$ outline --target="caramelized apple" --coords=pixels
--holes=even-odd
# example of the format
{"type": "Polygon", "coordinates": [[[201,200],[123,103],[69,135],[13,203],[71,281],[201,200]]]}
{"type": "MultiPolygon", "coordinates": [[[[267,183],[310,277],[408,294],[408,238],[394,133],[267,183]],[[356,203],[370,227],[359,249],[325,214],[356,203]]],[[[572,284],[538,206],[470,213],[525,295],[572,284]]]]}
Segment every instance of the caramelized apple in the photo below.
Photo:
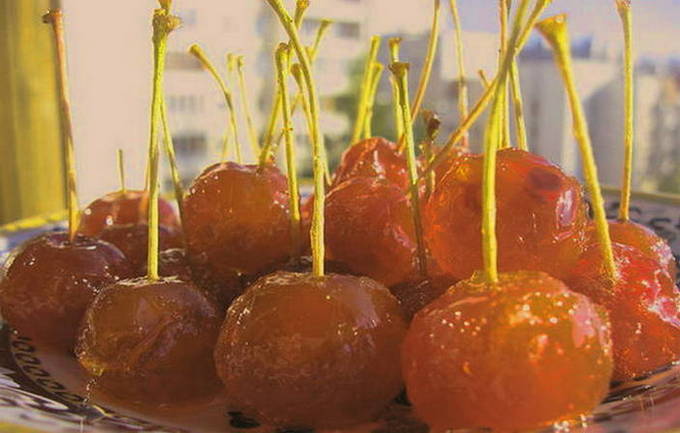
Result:
{"type": "MultiPolygon", "coordinates": [[[[101,239],[114,245],[123,252],[128,259],[135,272],[135,275],[140,276],[144,274],[146,268],[147,256],[148,232],[148,225],[143,222],[135,224],[115,225],[105,227],[99,236],[101,239]]],[[[161,250],[182,247],[182,241],[181,234],[174,229],[164,226],[159,226],[159,245],[161,250]]]]}
{"type": "Polygon", "coordinates": [[[408,394],[416,412],[435,432],[451,429],[485,428],[512,431],[541,427],[557,421],[587,413],[607,395],[612,368],[611,340],[606,312],[586,297],[571,291],[561,282],[543,273],[531,272],[517,272],[509,274],[500,274],[499,283],[488,283],[479,276],[457,284],[415,316],[404,342],[402,354],[403,372],[408,394]]]}
{"type": "MultiPolygon", "coordinates": [[[[497,182],[497,231],[499,255],[499,268],[503,271],[526,270],[544,271],[557,278],[567,275],[583,250],[585,240],[587,221],[581,187],[577,180],[564,174],[559,168],[540,157],[524,151],[513,149],[498,151],[497,182]]],[[[459,157],[439,184],[425,206],[424,219],[425,236],[432,255],[444,272],[456,279],[461,280],[470,277],[475,270],[482,267],[482,241],[481,226],[482,218],[481,187],[483,160],[482,155],[466,155],[459,157]]]]}
{"type": "Polygon", "coordinates": [[[345,264],[354,273],[368,276],[388,286],[405,281],[417,273],[415,231],[410,211],[409,201],[403,189],[387,180],[362,177],[356,177],[339,185],[327,195],[325,207],[326,226],[325,231],[328,258],[345,264]]]}
{"type": "Polygon", "coordinates": [[[87,310],[84,317],[76,351],[79,363],[95,378],[96,387],[128,402],[149,405],[156,405],[186,401],[213,395],[220,387],[212,359],[212,354],[222,318],[219,308],[206,293],[192,284],[173,278],[166,278],[156,281],[141,278],[121,281],[102,290],[87,310]]]}
{"type": "Polygon", "coordinates": [[[658,263],[663,267],[667,269],[671,277],[675,278],[678,272],[675,258],[672,250],[666,241],[651,230],[644,226],[631,221],[624,222],[618,221],[609,221],[609,230],[612,241],[618,243],[630,246],[636,249],[644,255],[658,263]]]}
{"type": "Polygon", "coordinates": [[[189,257],[193,265],[202,268],[216,281],[226,281],[239,274],[255,274],[287,260],[291,251],[291,240],[288,217],[287,179],[273,165],[267,165],[260,171],[257,166],[228,162],[211,166],[195,179],[184,202],[184,227],[189,257]]]}
{"type": "MultiPolygon", "coordinates": [[[[144,223],[147,219],[148,191],[127,190],[126,192],[119,191],[108,194],[94,201],[82,212],[78,232],[84,235],[98,237],[105,228],[114,225],[123,225],[144,223]]],[[[179,230],[179,223],[175,211],[171,204],[163,199],[159,199],[159,225],[179,230]]]]}
{"type": "Polygon", "coordinates": [[[347,149],[344,153],[335,173],[332,186],[336,186],[345,181],[355,177],[365,177],[386,179],[405,189],[409,185],[407,163],[405,157],[398,152],[397,145],[381,137],[375,137],[358,142],[347,149]]]}
{"type": "Polygon", "coordinates": [[[101,288],[131,275],[132,271],[123,253],[109,243],[79,235],[71,242],[65,232],[54,232],[41,235],[25,243],[9,260],[5,277],[0,283],[0,308],[3,318],[18,332],[39,342],[60,350],[69,351],[73,349],[79,324],[87,307],[101,288]]]}
{"type": "Polygon", "coordinates": [[[260,279],[232,304],[228,311],[215,352],[215,364],[235,407],[262,422],[289,427],[338,428],[373,419],[398,393],[402,386],[399,362],[399,349],[406,329],[398,302],[383,285],[367,278],[330,274],[320,278],[307,274],[279,272],[260,279]]]}
{"type": "Polygon", "coordinates": [[[680,358],[680,296],[672,278],[668,273],[665,266],[649,258],[636,249],[626,245],[614,243],[613,246],[618,275],[614,280],[607,277],[599,245],[595,244],[588,248],[579,261],[567,283],[574,290],[588,296],[607,310],[611,319],[615,367],[614,380],[628,380],[650,372],[680,358]]]}

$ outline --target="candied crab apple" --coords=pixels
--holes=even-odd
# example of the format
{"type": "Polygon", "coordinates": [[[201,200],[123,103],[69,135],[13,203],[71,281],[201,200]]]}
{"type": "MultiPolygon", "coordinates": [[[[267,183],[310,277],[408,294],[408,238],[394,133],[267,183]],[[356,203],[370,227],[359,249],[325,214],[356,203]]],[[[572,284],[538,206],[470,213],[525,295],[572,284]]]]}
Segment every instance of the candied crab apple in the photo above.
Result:
{"type": "Polygon", "coordinates": [[[621,381],[632,379],[652,371],[669,363],[680,359],[680,295],[672,277],[668,274],[665,266],[649,258],[636,249],[626,245],[614,243],[613,246],[617,275],[614,279],[608,277],[599,245],[594,244],[586,250],[574,269],[574,274],[566,281],[570,288],[589,297],[608,310],[611,321],[615,367],[613,379],[621,381]]]}
{"type": "Polygon", "coordinates": [[[648,228],[640,224],[630,221],[609,221],[609,231],[612,241],[618,243],[630,246],[636,249],[668,270],[669,275],[674,278],[678,272],[675,258],[672,250],[666,241],[648,228]]]}
{"type": "MultiPolygon", "coordinates": [[[[137,276],[142,276],[145,270],[147,261],[148,233],[148,224],[143,223],[120,225],[107,226],[101,233],[99,237],[103,240],[112,244],[122,251],[129,261],[137,276]]],[[[164,226],[159,226],[159,244],[161,250],[173,248],[178,248],[182,246],[182,238],[180,233],[172,228],[164,226]]]]}
{"type": "Polygon", "coordinates": [[[117,397],[136,404],[157,405],[191,400],[213,395],[219,388],[219,383],[212,360],[212,354],[222,318],[219,307],[203,290],[196,287],[191,283],[172,278],[165,278],[155,281],[142,278],[121,281],[102,290],[85,313],[76,350],[79,363],[95,378],[96,387],[117,397]]]}
{"type": "Polygon", "coordinates": [[[540,427],[561,420],[587,413],[607,395],[612,368],[611,340],[606,312],[583,295],[570,291],[562,282],[538,271],[500,274],[498,283],[489,283],[479,275],[455,285],[442,296],[416,314],[405,339],[402,351],[403,372],[408,394],[416,412],[435,431],[468,428],[488,428],[511,431],[540,427]]]}
{"type": "Polygon", "coordinates": [[[5,277],[0,282],[0,308],[3,317],[17,331],[39,342],[60,350],[71,351],[74,346],[79,324],[87,307],[101,288],[131,275],[132,271],[123,253],[110,243],[78,235],[71,242],[66,232],[54,232],[41,235],[27,242],[9,260],[5,277]]]}
{"type": "MultiPolygon", "coordinates": [[[[500,271],[533,270],[546,272],[558,279],[567,275],[583,250],[586,234],[587,220],[581,186],[575,178],[565,175],[559,168],[539,156],[518,149],[506,149],[498,152],[496,193],[497,197],[497,231],[499,254],[499,267],[500,271]]],[[[438,185],[425,206],[424,217],[425,237],[433,258],[447,275],[459,280],[470,277],[475,270],[482,268],[482,185],[483,155],[465,155],[458,158],[438,185]]]]}
{"type": "MultiPolygon", "coordinates": [[[[138,224],[147,221],[148,191],[128,190],[110,193],[92,202],[82,213],[78,229],[78,233],[89,236],[98,237],[106,227],[116,225],[138,224]]],[[[159,224],[176,230],[180,228],[178,219],[172,205],[164,199],[159,199],[159,224]]]]}
{"type": "Polygon", "coordinates": [[[332,190],[326,197],[325,210],[326,225],[325,236],[328,257],[345,265],[354,273],[368,276],[389,287],[404,281],[417,274],[415,229],[411,215],[409,199],[402,188],[384,179],[357,177],[342,183],[332,190]]]}
{"type": "Polygon", "coordinates": [[[332,185],[334,187],[345,181],[355,177],[365,177],[386,179],[406,190],[409,183],[408,170],[406,158],[400,154],[396,144],[381,137],[376,137],[363,140],[349,147],[344,153],[336,170],[332,185]]]}
{"type": "Polygon", "coordinates": [[[288,259],[291,251],[287,181],[277,168],[269,164],[262,167],[226,162],[210,166],[194,181],[184,201],[184,227],[188,254],[192,265],[202,268],[216,281],[230,280],[237,274],[256,274],[288,259]]]}
{"type": "Polygon", "coordinates": [[[229,395],[235,396],[234,405],[245,413],[267,423],[288,427],[338,428],[372,419],[400,391],[402,384],[399,362],[399,350],[406,328],[398,302],[383,285],[367,278],[331,274],[321,277],[300,273],[278,272],[260,279],[232,304],[227,313],[215,351],[215,365],[229,395]]]}

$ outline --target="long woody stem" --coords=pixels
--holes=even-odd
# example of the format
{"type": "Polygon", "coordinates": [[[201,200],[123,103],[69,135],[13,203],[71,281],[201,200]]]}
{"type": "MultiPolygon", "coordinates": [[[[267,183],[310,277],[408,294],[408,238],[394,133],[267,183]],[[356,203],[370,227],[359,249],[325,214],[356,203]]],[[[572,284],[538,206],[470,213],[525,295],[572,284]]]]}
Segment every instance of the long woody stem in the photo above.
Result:
{"type": "Polygon", "coordinates": [[[159,227],[158,201],[159,197],[158,166],[159,159],[158,128],[162,115],[164,71],[168,36],[179,24],[179,18],[170,14],[170,1],[162,1],[163,8],[155,10],[153,21],[154,66],[152,100],[150,122],[149,153],[149,192],[148,215],[148,254],[147,258],[148,264],[147,278],[153,282],[159,279],[158,269],[159,227]]]}
{"type": "Polygon", "coordinates": [[[258,140],[257,134],[252,117],[249,101],[248,90],[244,69],[244,60],[243,56],[238,56],[236,59],[236,66],[238,74],[239,87],[241,98],[241,102],[246,119],[247,129],[252,150],[254,156],[258,157],[261,151],[258,140]]]}
{"type": "MultiPolygon", "coordinates": [[[[236,153],[236,159],[239,164],[242,163],[242,156],[235,111],[232,94],[228,88],[224,80],[219,73],[200,46],[195,44],[190,47],[189,52],[194,55],[212,76],[218,85],[225,99],[228,112],[228,127],[231,131],[232,137],[235,145],[236,153]]],[[[223,160],[226,155],[223,154],[223,160]]]]}
{"type": "Polygon", "coordinates": [[[415,145],[408,91],[408,70],[409,66],[407,63],[397,62],[390,65],[390,69],[394,75],[397,85],[399,93],[399,104],[402,114],[403,125],[406,156],[408,166],[411,209],[416,234],[418,267],[421,277],[427,278],[427,257],[422,227],[422,223],[419,192],[418,187],[418,171],[415,153],[415,145]]]}
{"type": "Polygon", "coordinates": [[[598,179],[598,172],[594,156],[587,123],[582,105],[577,92],[574,78],[570,48],[571,47],[566,18],[563,14],[539,22],[536,27],[553,48],[557,65],[564,81],[573,118],[573,132],[579,147],[583,163],[586,185],[590,194],[598,240],[601,247],[605,266],[608,277],[612,279],[616,278],[617,272],[605,209],[604,201],[598,179]]]}
{"type": "Polygon", "coordinates": [[[311,234],[311,241],[313,264],[313,274],[320,277],[324,275],[324,260],[325,256],[324,233],[324,219],[325,193],[324,174],[325,170],[323,161],[322,136],[319,127],[319,101],[315,86],[311,64],[308,53],[301,41],[294,21],[285,9],[281,0],[266,0],[273,9],[291,40],[291,44],[297,55],[303,76],[308,97],[311,116],[311,133],[314,180],[314,191],[315,195],[311,234]]]}
{"type": "MultiPolygon", "coordinates": [[[[498,75],[486,89],[467,117],[449,137],[445,145],[437,154],[432,162],[421,173],[421,177],[425,176],[439,165],[446,160],[453,147],[463,138],[482,114],[494,95],[498,84],[498,75]]],[[[523,27],[515,45],[519,53],[528,40],[529,35],[542,11],[551,3],[551,0],[539,0],[536,4],[529,18],[523,27]]]]}
{"type": "MultiPolygon", "coordinates": [[[[482,236],[484,267],[484,274],[487,281],[494,283],[498,281],[496,222],[496,153],[501,143],[503,123],[504,100],[497,94],[492,106],[485,133],[485,144],[484,165],[482,185],[482,236]]],[[[498,74],[494,82],[498,82],[497,93],[507,93],[507,85],[508,77],[516,51],[516,42],[520,36],[521,24],[528,8],[529,0],[522,0],[518,7],[514,21],[512,35],[501,60],[498,74]]]]}
{"type": "Polygon", "coordinates": [[[181,180],[177,163],[173,140],[169,124],[166,102],[163,97],[161,109],[161,113],[165,151],[169,162],[175,197],[177,204],[181,222],[184,223],[183,201],[184,191],[181,180]]]}
{"type": "Polygon", "coordinates": [[[281,44],[275,53],[278,84],[281,94],[283,122],[287,166],[288,184],[289,190],[290,224],[292,243],[292,257],[295,259],[299,258],[301,251],[301,219],[300,202],[297,175],[295,149],[295,145],[292,132],[293,131],[291,107],[290,106],[288,85],[289,61],[290,53],[287,45],[281,44]]]}
{"type": "MultiPolygon", "coordinates": [[[[459,119],[461,123],[468,115],[469,109],[469,100],[465,66],[464,51],[464,45],[462,39],[462,29],[457,4],[457,0],[449,0],[450,7],[453,19],[456,40],[455,43],[456,55],[458,66],[458,103],[459,119]]],[[[469,148],[469,138],[467,132],[462,139],[464,148],[469,148]]]]}
{"type": "Polygon", "coordinates": [[[356,118],[350,145],[353,145],[361,139],[365,126],[365,120],[369,95],[374,71],[373,66],[376,62],[381,40],[380,36],[373,36],[371,39],[371,43],[364,67],[364,71],[361,85],[356,118]]]}
{"type": "Polygon", "coordinates": [[[74,148],[70,99],[64,31],[63,14],[59,8],[48,12],[43,18],[44,22],[52,25],[57,61],[57,76],[61,116],[64,164],[66,171],[66,181],[68,216],[68,224],[69,240],[74,241],[79,222],[79,208],[77,190],[75,163],[75,153],[74,148]]]}
{"type": "Polygon", "coordinates": [[[628,221],[630,217],[629,213],[632,184],[632,173],[634,146],[634,104],[633,61],[633,36],[632,13],[630,0],[617,0],[617,7],[622,23],[624,35],[624,105],[625,109],[624,150],[624,162],[623,181],[621,191],[620,205],[618,218],[622,221],[628,221]]]}

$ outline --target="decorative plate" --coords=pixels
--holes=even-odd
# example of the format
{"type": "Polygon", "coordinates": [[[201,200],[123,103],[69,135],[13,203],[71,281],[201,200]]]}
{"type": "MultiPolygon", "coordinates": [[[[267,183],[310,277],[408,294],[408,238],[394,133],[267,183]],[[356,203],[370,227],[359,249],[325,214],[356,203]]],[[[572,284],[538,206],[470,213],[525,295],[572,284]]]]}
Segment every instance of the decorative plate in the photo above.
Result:
{"type": "MultiPolygon", "coordinates": [[[[276,430],[260,425],[236,412],[228,412],[220,397],[199,406],[142,411],[99,395],[89,395],[87,380],[73,358],[43,352],[27,338],[13,332],[3,325],[0,331],[0,432],[157,432],[161,433],[206,432],[297,433],[292,431],[276,430]]],[[[606,400],[589,416],[555,425],[543,431],[654,432],[680,427],[680,364],[676,363],[665,367],[651,375],[639,378],[629,383],[615,384],[606,400]]],[[[634,219],[647,225],[669,241],[677,255],[680,254],[680,199],[641,195],[636,198],[632,214],[634,219]]],[[[428,429],[413,417],[406,401],[399,397],[385,412],[378,422],[353,428],[347,432],[385,433],[389,432],[426,433],[428,429]]],[[[0,264],[15,246],[38,233],[59,228],[61,223],[47,223],[34,228],[9,231],[0,235],[0,264]]],[[[612,201],[608,210],[613,216],[619,205],[612,201]]]]}

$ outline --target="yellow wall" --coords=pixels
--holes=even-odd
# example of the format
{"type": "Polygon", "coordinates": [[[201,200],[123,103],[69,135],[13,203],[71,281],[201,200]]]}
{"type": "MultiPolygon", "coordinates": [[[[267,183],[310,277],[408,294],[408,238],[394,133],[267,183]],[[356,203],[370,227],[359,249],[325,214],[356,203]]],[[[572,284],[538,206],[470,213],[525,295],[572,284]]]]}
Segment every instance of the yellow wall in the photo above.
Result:
{"type": "Polygon", "coordinates": [[[0,0],[0,224],[18,219],[63,209],[65,201],[64,192],[64,177],[55,76],[53,49],[49,26],[42,23],[41,16],[51,5],[50,0],[0,0]]]}

